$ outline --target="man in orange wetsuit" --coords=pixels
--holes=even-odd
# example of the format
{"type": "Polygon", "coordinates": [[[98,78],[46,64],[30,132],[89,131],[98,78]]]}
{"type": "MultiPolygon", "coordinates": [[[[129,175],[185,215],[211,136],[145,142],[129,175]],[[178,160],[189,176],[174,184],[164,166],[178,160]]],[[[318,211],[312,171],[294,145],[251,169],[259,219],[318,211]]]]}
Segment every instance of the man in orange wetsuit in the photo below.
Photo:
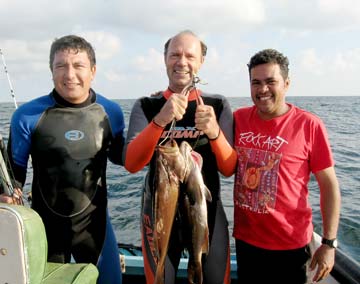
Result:
{"type": "MultiPolygon", "coordinates": [[[[149,164],[149,170],[146,178],[142,202],[142,247],[144,258],[144,267],[147,283],[153,283],[156,270],[156,259],[153,254],[153,230],[154,226],[153,203],[156,188],[153,185],[155,169],[155,148],[166,136],[169,130],[179,145],[183,141],[187,141],[203,158],[202,174],[206,185],[210,190],[213,200],[207,204],[208,212],[209,238],[210,243],[208,255],[203,254],[202,263],[204,283],[230,283],[230,256],[228,224],[221,200],[219,172],[226,176],[231,175],[226,162],[230,155],[236,155],[231,146],[233,138],[232,112],[229,104],[225,97],[220,95],[211,95],[192,88],[186,96],[182,93],[193,79],[193,75],[198,73],[206,54],[206,46],[190,31],[183,31],[168,40],[165,45],[164,56],[169,82],[169,87],[155,96],[141,98],[136,101],[131,113],[126,146],[125,168],[132,173],[139,171],[149,164]],[[171,122],[176,119],[176,126],[170,129],[171,122]],[[205,105],[198,105],[199,96],[205,105]]],[[[184,245],[182,237],[182,227],[181,214],[178,213],[173,224],[165,266],[165,284],[175,283],[177,269],[184,245]]]]}

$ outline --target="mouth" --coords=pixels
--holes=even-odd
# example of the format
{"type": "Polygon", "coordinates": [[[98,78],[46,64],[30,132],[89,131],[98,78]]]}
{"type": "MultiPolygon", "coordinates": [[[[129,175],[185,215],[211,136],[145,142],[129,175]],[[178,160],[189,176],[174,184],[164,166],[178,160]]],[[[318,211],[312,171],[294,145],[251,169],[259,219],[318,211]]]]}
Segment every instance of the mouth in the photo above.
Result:
{"type": "Polygon", "coordinates": [[[174,73],[181,75],[185,75],[190,74],[190,71],[182,70],[174,70],[174,73]]]}
{"type": "Polygon", "coordinates": [[[78,86],[78,84],[77,83],[73,83],[67,82],[69,83],[64,83],[63,85],[68,88],[74,88],[78,86]]]}
{"type": "Polygon", "coordinates": [[[268,95],[257,95],[256,98],[258,101],[264,102],[272,99],[274,97],[270,94],[268,95]]]}

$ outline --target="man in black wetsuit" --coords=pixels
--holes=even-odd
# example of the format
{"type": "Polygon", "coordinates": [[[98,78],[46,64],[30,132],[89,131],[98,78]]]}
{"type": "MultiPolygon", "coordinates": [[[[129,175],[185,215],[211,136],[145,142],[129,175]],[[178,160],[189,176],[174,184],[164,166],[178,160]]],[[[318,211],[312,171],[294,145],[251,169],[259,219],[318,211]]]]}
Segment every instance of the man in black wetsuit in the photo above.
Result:
{"type": "MultiPolygon", "coordinates": [[[[184,31],[171,38],[165,45],[164,57],[170,86],[163,92],[155,96],[141,98],[135,102],[130,118],[127,140],[125,167],[129,172],[137,172],[148,164],[151,165],[145,182],[142,207],[142,247],[144,258],[144,269],[148,284],[153,283],[155,278],[156,260],[153,254],[154,227],[153,202],[156,189],[153,185],[155,166],[155,158],[154,151],[157,144],[165,138],[170,130],[178,145],[183,141],[187,141],[203,158],[202,174],[206,185],[210,190],[212,197],[212,201],[208,203],[208,217],[210,248],[207,256],[203,255],[202,265],[204,283],[230,283],[230,257],[228,224],[220,196],[220,184],[219,171],[225,176],[229,175],[226,160],[231,156],[236,155],[231,146],[233,141],[232,112],[229,104],[224,96],[207,94],[195,89],[191,90],[186,97],[182,93],[192,80],[194,75],[198,73],[206,54],[206,46],[190,31],[184,31]],[[170,123],[176,118],[176,127],[170,129],[170,123]],[[200,96],[205,105],[197,105],[200,96]]],[[[181,235],[182,222],[179,214],[174,222],[165,267],[165,284],[175,283],[176,272],[184,245],[181,235]]]]}
{"type": "MultiPolygon", "coordinates": [[[[110,222],[107,207],[106,167],[108,158],[115,164],[121,164],[124,141],[124,117],[120,106],[92,90],[91,84],[96,72],[96,63],[95,54],[91,44],[81,37],[70,35],[55,40],[51,46],[50,57],[50,66],[55,88],[48,94],[21,105],[12,116],[8,148],[16,180],[24,186],[29,156],[31,155],[33,167],[32,196],[32,208],[38,212],[44,222],[48,243],[48,260],[52,262],[70,262],[72,255],[76,262],[94,263],[100,271],[98,284],[120,284],[122,279],[116,238],[110,222]]],[[[11,203],[13,199],[1,194],[0,201],[11,203]]]]}

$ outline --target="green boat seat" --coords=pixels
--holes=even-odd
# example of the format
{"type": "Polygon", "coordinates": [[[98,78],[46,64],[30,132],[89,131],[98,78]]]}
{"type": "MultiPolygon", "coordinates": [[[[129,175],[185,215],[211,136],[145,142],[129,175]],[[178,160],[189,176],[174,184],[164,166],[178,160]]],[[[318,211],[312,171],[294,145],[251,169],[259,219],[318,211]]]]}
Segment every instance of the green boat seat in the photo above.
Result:
{"type": "Polygon", "coordinates": [[[96,284],[98,276],[98,271],[95,265],[91,264],[67,263],[69,264],[53,263],[47,262],[47,240],[44,225],[39,215],[29,207],[0,203],[0,284],[96,284]]]}

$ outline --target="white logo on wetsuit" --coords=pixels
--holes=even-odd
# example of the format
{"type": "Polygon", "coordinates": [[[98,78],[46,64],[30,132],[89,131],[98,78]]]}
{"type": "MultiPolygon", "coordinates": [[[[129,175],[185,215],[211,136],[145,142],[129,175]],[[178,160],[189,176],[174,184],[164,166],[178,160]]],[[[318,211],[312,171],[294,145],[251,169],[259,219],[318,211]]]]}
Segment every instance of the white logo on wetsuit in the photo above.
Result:
{"type": "Polygon", "coordinates": [[[84,133],[82,131],[78,130],[70,130],[65,133],[65,138],[68,140],[72,141],[76,141],[80,140],[84,138],[84,133]]]}

